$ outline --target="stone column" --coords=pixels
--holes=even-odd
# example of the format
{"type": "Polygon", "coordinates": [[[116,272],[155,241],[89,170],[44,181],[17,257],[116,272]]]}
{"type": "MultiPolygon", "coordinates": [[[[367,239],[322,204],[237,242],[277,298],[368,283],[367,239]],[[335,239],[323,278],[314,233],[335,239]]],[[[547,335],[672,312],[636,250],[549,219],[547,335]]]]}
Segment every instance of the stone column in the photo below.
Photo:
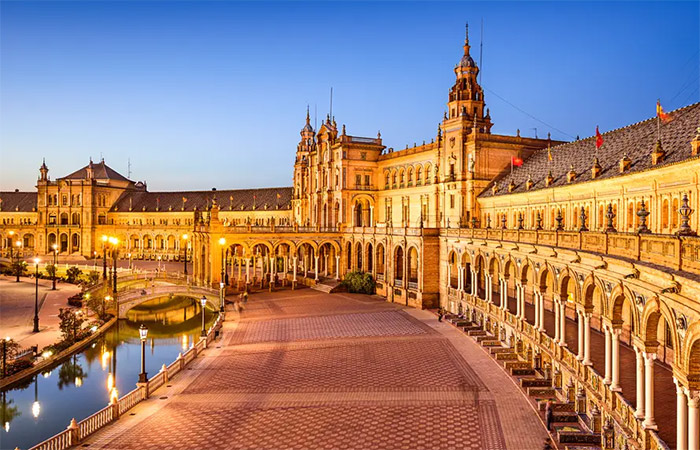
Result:
{"type": "Polygon", "coordinates": [[[471,295],[476,296],[477,296],[478,292],[478,288],[477,283],[478,275],[476,271],[472,270],[471,271],[472,282],[471,285],[471,295]]]}
{"type": "Polygon", "coordinates": [[[525,321],[526,317],[526,286],[522,285],[521,288],[521,307],[520,312],[521,310],[520,319],[525,321]]]}
{"type": "Polygon", "coordinates": [[[584,353],[583,364],[588,366],[592,366],[592,362],[590,358],[591,354],[590,349],[590,344],[591,340],[590,333],[591,329],[590,325],[591,313],[583,313],[584,323],[584,353]]]}
{"type": "Polygon", "coordinates": [[[507,310],[507,281],[505,278],[501,278],[503,279],[500,279],[500,295],[501,307],[504,311],[507,310]]]}
{"type": "Polygon", "coordinates": [[[539,328],[538,328],[540,332],[545,332],[544,319],[545,308],[544,301],[544,296],[542,292],[540,292],[539,295],[539,328]]]}
{"type": "Polygon", "coordinates": [[[559,316],[560,322],[559,328],[560,330],[560,338],[559,345],[565,347],[567,346],[565,338],[566,336],[566,300],[561,298],[560,298],[559,302],[560,312],[559,316]]]}
{"type": "Polygon", "coordinates": [[[539,331],[540,319],[539,296],[539,291],[533,290],[533,303],[535,312],[534,323],[534,328],[539,331]]]}
{"type": "Polygon", "coordinates": [[[520,319],[521,317],[521,293],[522,287],[521,285],[516,283],[515,287],[516,299],[516,318],[520,319]]]}
{"type": "Polygon", "coordinates": [[[681,383],[674,376],[674,382],[676,386],[677,402],[677,410],[676,414],[677,424],[676,422],[677,435],[676,450],[688,450],[688,444],[689,435],[688,430],[688,421],[687,416],[689,412],[685,390],[681,383]]]}
{"type": "Polygon", "coordinates": [[[622,330],[618,328],[611,330],[611,337],[612,353],[611,357],[612,361],[612,371],[611,390],[619,392],[621,389],[619,381],[620,372],[619,349],[619,337],[622,330]]]}
{"type": "Polygon", "coordinates": [[[373,213],[374,207],[372,206],[370,206],[369,223],[369,227],[374,226],[373,223],[374,214],[373,213]]]}
{"type": "Polygon", "coordinates": [[[246,282],[247,284],[250,283],[250,258],[246,258],[246,282]]]}
{"type": "Polygon", "coordinates": [[[447,268],[447,279],[446,286],[448,289],[448,293],[451,286],[451,266],[449,262],[447,264],[446,262],[447,268]]]}
{"type": "Polygon", "coordinates": [[[554,323],[555,327],[554,333],[555,332],[554,340],[556,344],[560,344],[560,316],[559,299],[556,293],[553,297],[553,310],[555,317],[554,323]]]}
{"type": "Polygon", "coordinates": [[[485,299],[486,301],[491,303],[492,301],[493,286],[492,285],[492,277],[490,274],[486,274],[488,275],[485,275],[486,280],[485,293],[485,299]]]}
{"type": "Polygon", "coordinates": [[[699,416],[700,418],[699,410],[700,398],[697,391],[688,391],[687,430],[687,450],[698,450],[700,447],[700,437],[699,416]]]}
{"type": "Polygon", "coordinates": [[[605,340],[605,367],[604,384],[608,385],[611,383],[612,361],[612,343],[610,330],[608,326],[604,324],[605,340]]]}
{"type": "Polygon", "coordinates": [[[296,255],[294,256],[293,257],[293,282],[296,282],[297,280],[297,267],[298,259],[296,255]]]}
{"type": "Polygon", "coordinates": [[[460,263],[458,266],[458,283],[457,290],[460,291],[461,291],[463,287],[462,274],[462,267],[460,263]]]}
{"type": "Polygon", "coordinates": [[[339,281],[340,279],[340,270],[339,272],[340,264],[340,256],[338,255],[335,256],[336,262],[336,268],[335,266],[336,272],[336,280],[339,281]]]}
{"type": "MultiPolygon", "coordinates": [[[[643,424],[642,424],[645,429],[657,429],[657,424],[655,423],[654,410],[654,361],[656,358],[656,353],[648,353],[643,353],[645,365],[645,416],[643,424]]],[[[697,415],[697,400],[694,407],[697,415]]],[[[694,430],[697,432],[697,425],[694,430]]],[[[689,431],[689,437],[690,435],[690,429],[689,431]]]]}
{"type": "Polygon", "coordinates": [[[584,315],[586,314],[580,311],[577,311],[578,324],[578,346],[576,359],[583,362],[584,356],[585,341],[584,324],[584,315]]]}
{"type": "Polygon", "coordinates": [[[643,351],[635,346],[634,348],[636,356],[636,406],[635,417],[639,419],[644,419],[645,415],[645,383],[644,364],[643,351]]]}
{"type": "Polygon", "coordinates": [[[315,281],[318,281],[319,279],[319,258],[316,254],[315,259],[315,281]]]}

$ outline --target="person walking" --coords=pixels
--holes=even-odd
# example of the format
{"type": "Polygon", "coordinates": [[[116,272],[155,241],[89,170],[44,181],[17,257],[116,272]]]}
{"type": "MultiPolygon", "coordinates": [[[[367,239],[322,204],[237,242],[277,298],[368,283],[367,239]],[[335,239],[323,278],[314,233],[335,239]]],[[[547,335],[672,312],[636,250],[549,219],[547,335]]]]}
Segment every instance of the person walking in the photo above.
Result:
{"type": "Polygon", "coordinates": [[[444,314],[442,307],[441,306],[438,310],[438,321],[441,322],[443,322],[442,321],[444,314]]]}
{"type": "Polygon", "coordinates": [[[551,400],[548,400],[546,404],[545,411],[545,415],[546,427],[548,431],[551,431],[551,426],[553,415],[553,405],[551,400]]]}

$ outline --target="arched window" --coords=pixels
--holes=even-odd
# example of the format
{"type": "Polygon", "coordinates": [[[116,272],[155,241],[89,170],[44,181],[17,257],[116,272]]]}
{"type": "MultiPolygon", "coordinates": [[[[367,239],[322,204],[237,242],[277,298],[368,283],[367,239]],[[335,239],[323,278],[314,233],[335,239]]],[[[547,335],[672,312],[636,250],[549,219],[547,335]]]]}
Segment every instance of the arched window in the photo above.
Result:
{"type": "Polygon", "coordinates": [[[672,206],[670,214],[671,214],[671,226],[674,230],[678,227],[679,215],[678,211],[679,209],[679,202],[678,198],[674,198],[672,202],[672,206]]]}
{"type": "Polygon", "coordinates": [[[412,186],[413,184],[413,169],[411,168],[410,167],[407,171],[407,184],[408,186],[412,186]]]}
{"type": "Polygon", "coordinates": [[[387,188],[388,189],[390,185],[390,176],[389,172],[386,172],[385,175],[385,188],[387,188]]]}
{"type": "Polygon", "coordinates": [[[76,212],[71,214],[71,223],[74,225],[80,225],[80,214],[76,212]]]}
{"type": "Polygon", "coordinates": [[[68,213],[61,213],[60,216],[60,225],[67,225],[69,224],[68,217],[68,213]]]}
{"type": "Polygon", "coordinates": [[[398,282],[397,285],[400,285],[400,283],[403,279],[404,257],[404,252],[402,247],[398,246],[395,251],[394,258],[394,279],[398,282]]]}
{"type": "Polygon", "coordinates": [[[425,183],[423,184],[427,185],[431,184],[432,170],[432,168],[430,164],[427,164],[425,168],[425,183]]]}
{"type": "Polygon", "coordinates": [[[385,253],[383,244],[378,244],[376,254],[376,264],[377,276],[383,276],[385,272],[385,253]]]}
{"type": "Polygon", "coordinates": [[[416,186],[418,186],[422,185],[422,167],[419,166],[416,170],[416,186]]]}

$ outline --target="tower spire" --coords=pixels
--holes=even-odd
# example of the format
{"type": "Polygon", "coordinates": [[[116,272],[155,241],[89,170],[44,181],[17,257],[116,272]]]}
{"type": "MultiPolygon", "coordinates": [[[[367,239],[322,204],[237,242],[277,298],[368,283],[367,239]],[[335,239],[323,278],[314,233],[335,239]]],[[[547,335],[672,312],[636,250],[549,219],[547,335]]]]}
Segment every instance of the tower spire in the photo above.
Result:
{"type": "Polygon", "coordinates": [[[469,56],[469,52],[470,48],[469,39],[468,22],[466,22],[465,38],[464,50],[464,54],[465,56],[469,56]]]}

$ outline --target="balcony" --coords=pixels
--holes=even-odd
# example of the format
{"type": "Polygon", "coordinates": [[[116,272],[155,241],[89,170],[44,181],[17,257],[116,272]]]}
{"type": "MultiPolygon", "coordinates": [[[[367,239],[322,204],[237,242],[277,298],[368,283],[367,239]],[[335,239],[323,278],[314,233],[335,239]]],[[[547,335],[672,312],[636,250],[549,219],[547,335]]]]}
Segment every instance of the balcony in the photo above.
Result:
{"type": "Polygon", "coordinates": [[[643,233],[579,231],[524,230],[510,229],[463,229],[442,229],[441,234],[447,237],[456,237],[502,241],[578,250],[663,266],[678,271],[700,274],[700,236],[684,236],[643,233]]]}

